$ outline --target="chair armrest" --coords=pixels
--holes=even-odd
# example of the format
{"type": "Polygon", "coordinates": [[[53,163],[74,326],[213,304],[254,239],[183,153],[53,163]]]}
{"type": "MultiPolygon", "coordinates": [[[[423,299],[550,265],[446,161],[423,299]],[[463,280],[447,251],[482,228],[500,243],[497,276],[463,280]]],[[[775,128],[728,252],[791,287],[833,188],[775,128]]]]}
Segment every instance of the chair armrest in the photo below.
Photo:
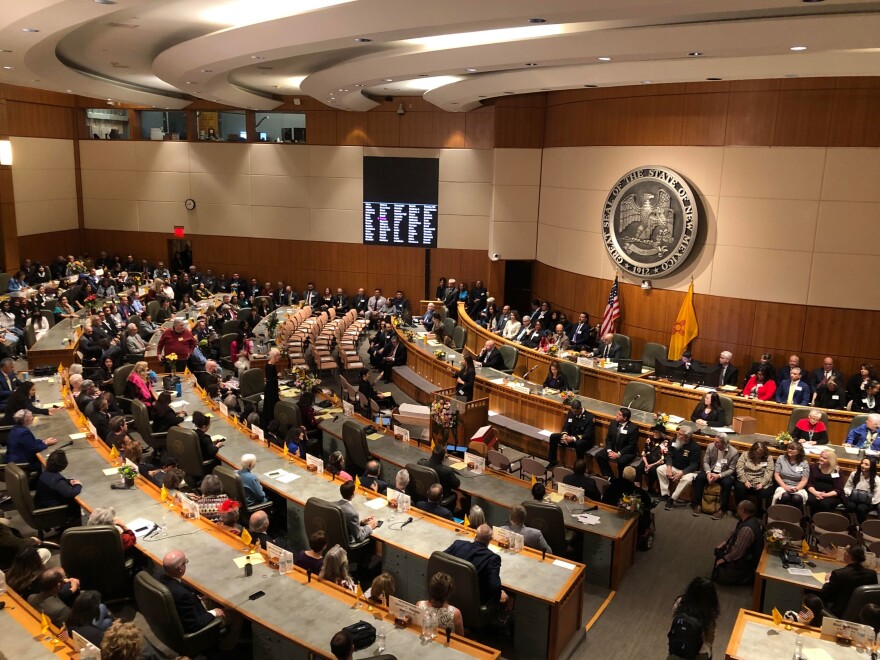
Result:
{"type": "Polygon", "coordinates": [[[246,507],[248,515],[252,515],[254,513],[258,511],[270,510],[274,503],[270,500],[256,505],[246,507]]]}
{"type": "Polygon", "coordinates": [[[193,656],[200,655],[201,652],[213,646],[221,636],[225,624],[223,618],[215,617],[215,619],[201,629],[195,632],[183,635],[182,639],[186,648],[180,650],[193,656]]]}
{"type": "Polygon", "coordinates": [[[32,515],[36,522],[44,529],[61,525],[70,517],[70,508],[66,505],[57,505],[59,506],[48,507],[40,509],[34,509],[32,515]]]}

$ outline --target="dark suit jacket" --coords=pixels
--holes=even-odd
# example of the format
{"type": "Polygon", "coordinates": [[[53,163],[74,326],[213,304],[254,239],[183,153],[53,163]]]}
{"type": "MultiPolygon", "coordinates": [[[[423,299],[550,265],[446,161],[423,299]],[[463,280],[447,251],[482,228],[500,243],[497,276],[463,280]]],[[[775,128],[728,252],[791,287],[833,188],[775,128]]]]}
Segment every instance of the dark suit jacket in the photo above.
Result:
{"type": "Polygon", "coordinates": [[[453,514],[445,507],[439,504],[433,503],[426,500],[418,503],[415,505],[418,509],[449,520],[453,520],[453,514]]]}
{"type": "Polygon", "coordinates": [[[341,296],[338,293],[333,296],[333,303],[338,312],[343,313],[347,312],[350,309],[349,304],[349,297],[343,293],[341,296]]]}
{"type": "Polygon", "coordinates": [[[601,497],[594,479],[587,475],[571,474],[563,477],[563,484],[584,489],[585,496],[595,501],[600,501],[601,497]]]}
{"type": "Polygon", "coordinates": [[[606,350],[606,345],[601,341],[600,344],[594,349],[593,354],[594,357],[603,357],[607,359],[615,359],[620,356],[621,347],[613,342],[609,345],[607,353],[606,350]]]}
{"type": "Polygon", "coordinates": [[[499,350],[496,348],[489,353],[484,350],[480,353],[476,359],[476,361],[481,363],[483,366],[499,370],[503,370],[505,366],[503,357],[499,350]]]}
{"type": "Polygon", "coordinates": [[[873,585],[878,583],[878,577],[876,572],[858,564],[851,564],[831,572],[829,580],[822,588],[820,595],[827,608],[839,617],[843,615],[853,591],[858,587],[864,585],[873,585]]]}
{"type": "MultiPolygon", "coordinates": [[[[727,422],[723,408],[718,408],[713,410],[704,418],[708,426],[712,427],[721,426],[725,426],[727,422]]],[[[695,408],[691,416],[691,421],[695,422],[699,419],[703,419],[704,410],[706,406],[704,402],[700,401],[695,408]]]]}
{"type": "Polygon", "coordinates": [[[605,441],[605,448],[619,453],[623,455],[635,456],[639,433],[638,427],[630,420],[622,430],[621,426],[616,420],[612,420],[609,425],[605,441]]]}
{"type": "Polygon", "coordinates": [[[19,381],[14,374],[7,375],[0,372],[0,411],[4,410],[6,402],[9,397],[19,384],[19,381]]]}
{"type": "MultiPolygon", "coordinates": [[[[794,384],[795,388],[799,388],[794,394],[792,401],[793,405],[805,406],[810,404],[811,398],[811,393],[810,386],[802,380],[794,384]]],[[[776,389],[775,399],[777,403],[787,403],[789,390],[792,385],[791,380],[783,380],[776,389]]]]}
{"type": "Polygon", "coordinates": [[[458,540],[445,550],[446,553],[473,563],[477,573],[479,584],[481,602],[485,603],[500,600],[501,584],[500,575],[501,557],[493,552],[486,546],[475,541],[458,540]]]}
{"type": "Polygon", "coordinates": [[[432,468],[437,472],[439,481],[443,487],[444,495],[447,495],[460,486],[460,480],[455,470],[444,464],[432,461],[431,458],[424,458],[419,460],[418,464],[432,468]]]}
{"type": "Polygon", "coordinates": [[[581,414],[576,416],[569,411],[562,429],[562,433],[570,435],[588,443],[588,448],[592,447],[595,441],[594,416],[583,408],[581,414]]]}
{"type": "MultiPolygon", "coordinates": [[[[738,375],[738,368],[731,364],[727,364],[727,369],[724,375],[723,381],[720,385],[730,385],[735,386],[739,384],[738,375]]],[[[719,363],[719,367],[721,366],[719,363]]]]}
{"type": "Polygon", "coordinates": [[[190,588],[177,580],[163,574],[159,578],[160,582],[168,588],[174,600],[176,609],[181,622],[184,633],[188,634],[196,632],[209,624],[214,620],[214,616],[208,612],[196,593],[190,588]]]}
{"type": "Polygon", "coordinates": [[[383,495],[387,493],[388,484],[379,478],[365,474],[360,477],[361,485],[365,488],[371,489],[374,483],[377,484],[377,492],[383,495]]]}
{"type": "Polygon", "coordinates": [[[583,324],[573,323],[571,326],[570,341],[572,346],[579,347],[590,345],[593,343],[592,338],[592,329],[588,322],[584,322],[583,324]],[[580,331],[577,329],[580,324],[580,331]]]}
{"type": "Polygon", "coordinates": [[[60,473],[43,471],[40,475],[37,485],[34,501],[36,508],[42,508],[70,504],[82,489],[81,485],[71,485],[69,480],[60,473]]]}
{"type": "MultiPolygon", "coordinates": [[[[815,390],[818,386],[825,378],[825,370],[821,366],[820,368],[814,369],[809,376],[809,381],[812,389],[815,390]]],[[[838,369],[832,369],[832,375],[840,386],[845,383],[843,375],[838,369]]]]}

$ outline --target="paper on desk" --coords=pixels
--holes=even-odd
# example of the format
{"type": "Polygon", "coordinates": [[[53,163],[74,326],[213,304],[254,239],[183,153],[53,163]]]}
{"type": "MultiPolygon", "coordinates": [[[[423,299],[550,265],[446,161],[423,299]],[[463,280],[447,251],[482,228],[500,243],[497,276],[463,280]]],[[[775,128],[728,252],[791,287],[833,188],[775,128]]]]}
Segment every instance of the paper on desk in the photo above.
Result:
{"type": "Polygon", "coordinates": [[[489,410],[488,412],[488,416],[491,417],[498,415],[499,413],[495,411],[489,410]]]}
{"type": "Polygon", "coordinates": [[[490,543],[488,547],[491,551],[497,554],[501,554],[502,551],[500,547],[493,543],[490,543]]]}
{"type": "Polygon", "coordinates": [[[316,416],[316,419],[325,421],[333,418],[333,414],[321,414],[323,415],[316,416]]]}
{"type": "Polygon", "coordinates": [[[180,408],[184,407],[189,404],[188,403],[187,401],[183,400],[178,400],[171,403],[169,407],[176,408],[180,408]]]}
{"type": "Polygon", "coordinates": [[[215,434],[210,436],[212,441],[216,441],[223,440],[224,438],[224,436],[217,434],[215,434]]]}
{"type": "Polygon", "coordinates": [[[817,580],[819,583],[824,585],[826,581],[826,572],[813,571],[812,574],[813,578],[817,580]]]}
{"type": "Polygon", "coordinates": [[[191,423],[192,421],[192,417],[193,416],[189,415],[183,419],[184,423],[191,423]]]}
{"type": "Polygon", "coordinates": [[[435,340],[428,340],[428,345],[433,346],[440,346],[441,344],[439,341],[435,340]]]}
{"type": "Polygon", "coordinates": [[[851,454],[857,454],[859,453],[859,449],[850,445],[844,445],[844,449],[846,453],[851,454]]]}
{"type": "Polygon", "coordinates": [[[576,565],[557,559],[552,562],[553,566],[558,566],[564,568],[568,570],[573,570],[576,565]]]}
{"type": "Polygon", "coordinates": [[[344,412],[342,408],[334,407],[333,407],[325,409],[327,413],[332,414],[336,414],[344,412]]]}
{"type": "Polygon", "coordinates": [[[590,514],[585,513],[583,514],[578,514],[573,516],[581,523],[587,525],[596,525],[600,523],[602,519],[597,516],[590,514]]]}
{"type": "Polygon", "coordinates": [[[718,433],[722,432],[728,434],[730,434],[735,433],[734,429],[733,429],[729,427],[713,427],[717,434],[718,433]]]}
{"type": "Polygon", "coordinates": [[[542,429],[542,430],[539,431],[539,435],[546,437],[550,437],[551,433],[550,431],[542,429]]]}
{"type": "Polygon", "coordinates": [[[789,574],[793,575],[806,576],[812,576],[812,571],[808,568],[801,568],[791,567],[787,569],[789,574]]]}
{"type": "Polygon", "coordinates": [[[563,495],[562,495],[558,493],[550,493],[549,496],[550,501],[556,503],[560,502],[564,499],[563,495]]]}
{"type": "Polygon", "coordinates": [[[277,481],[284,484],[290,483],[301,477],[299,475],[291,473],[286,473],[276,478],[277,481]]]}
{"type": "Polygon", "coordinates": [[[143,518],[138,518],[128,523],[127,527],[132,530],[137,538],[143,538],[148,532],[154,528],[155,524],[150,520],[143,518]]]}
{"type": "Polygon", "coordinates": [[[387,501],[383,498],[375,498],[368,500],[364,505],[369,508],[374,510],[378,510],[387,506],[387,501]]]}
{"type": "Polygon", "coordinates": [[[248,561],[253,565],[264,563],[266,562],[263,557],[260,553],[256,552],[254,554],[248,555],[244,555],[233,559],[234,562],[239,569],[243,569],[245,565],[248,561]]]}
{"type": "Polygon", "coordinates": [[[494,378],[496,379],[491,379],[490,383],[491,382],[495,384],[503,384],[504,380],[504,378],[494,378]]]}
{"type": "Polygon", "coordinates": [[[833,660],[833,656],[824,648],[802,648],[802,657],[806,660],[833,660]]]}
{"type": "Polygon", "coordinates": [[[63,407],[63,402],[59,401],[54,402],[46,403],[44,407],[50,409],[54,407],[58,407],[59,408],[63,407]]]}
{"type": "Polygon", "coordinates": [[[451,468],[455,470],[460,470],[464,469],[467,465],[466,462],[462,461],[461,462],[457,462],[450,465],[451,468]]]}
{"type": "Polygon", "coordinates": [[[103,470],[103,474],[107,476],[111,476],[116,475],[118,476],[118,468],[112,467],[114,468],[108,468],[103,470]]]}
{"type": "Polygon", "coordinates": [[[282,469],[275,469],[277,470],[270,471],[265,473],[265,476],[270,478],[275,479],[286,474],[288,474],[286,470],[282,469]]]}
{"type": "Polygon", "coordinates": [[[70,439],[75,440],[81,439],[85,438],[87,434],[85,433],[74,433],[76,434],[71,434],[69,435],[70,439]]]}
{"type": "Polygon", "coordinates": [[[676,424],[678,424],[685,420],[684,419],[684,418],[679,416],[673,415],[669,415],[668,418],[669,418],[669,422],[676,424]]]}
{"type": "Polygon", "coordinates": [[[384,433],[380,433],[376,432],[378,433],[373,433],[366,436],[368,440],[376,440],[380,439],[384,437],[384,433]]]}

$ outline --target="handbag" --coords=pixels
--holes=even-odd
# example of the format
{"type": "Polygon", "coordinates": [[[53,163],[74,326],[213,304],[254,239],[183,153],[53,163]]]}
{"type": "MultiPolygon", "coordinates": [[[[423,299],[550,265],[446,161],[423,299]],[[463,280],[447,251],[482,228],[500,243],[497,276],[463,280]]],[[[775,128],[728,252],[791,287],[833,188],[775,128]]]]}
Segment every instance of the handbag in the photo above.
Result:
{"type": "Polygon", "coordinates": [[[701,505],[703,513],[708,514],[715,514],[721,507],[721,485],[717,483],[713,483],[706,486],[704,489],[701,505]]]}
{"type": "Polygon", "coordinates": [[[869,492],[862,490],[853,490],[849,497],[849,501],[855,504],[871,504],[872,500],[871,494],[869,492]]]}
{"type": "Polygon", "coordinates": [[[364,621],[360,621],[343,628],[351,637],[355,650],[360,650],[370,646],[376,641],[376,628],[370,623],[364,621]]]}

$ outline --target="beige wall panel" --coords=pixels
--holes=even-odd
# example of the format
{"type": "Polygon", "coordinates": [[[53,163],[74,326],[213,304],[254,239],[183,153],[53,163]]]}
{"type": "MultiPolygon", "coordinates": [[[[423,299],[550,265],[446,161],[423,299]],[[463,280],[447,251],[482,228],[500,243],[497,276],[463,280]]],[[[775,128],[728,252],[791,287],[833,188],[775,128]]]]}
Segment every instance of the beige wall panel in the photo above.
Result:
{"type": "Polygon", "coordinates": [[[730,147],[725,149],[721,193],[722,197],[740,197],[785,200],[819,200],[825,158],[825,149],[815,148],[792,148],[730,147]]]}
{"type": "Polygon", "coordinates": [[[602,212],[607,193],[599,191],[568,188],[545,187],[541,189],[539,223],[583,231],[602,232],[602,212]]]}
{"type": "Polygon", "coordinates": [[[757,299],[795,304],[806,304],[810,277],[811,253],[766,249],[716,246],[714,258],[711,294],[736,298],[757,299]]]}
{"type": "Polygon", "coordinates": [[[441,153],[439,167],[439,182],[460,182],[491,183],[493,176],[493,150],[454,149],[443,149],[441,153]]]}
{"type": "Polygon", "coordinates": [[[539,187],[535,186],[505,186],[495,185],[492,214],[493,222],[520,222],[537,223],[538,219],[539,187]]]}
{"type": "Polygon", "coordinates": [[[73,141],[69,140],[41,138],[10,137],[13,154],[13,174],[16,170],[51,169],[74,169],[73,141]]]}
{"type": "Polygon", "coordinates": [[[170,239],[175,226],[183,226],[188,234],[191,231],[187,223],[193,213],[186,210],[182,202],[174,201],[161,201],[145,200],[138,202],[138,230],[145,232],[158,232],[167,233],[170,239]]]}
{"type": "Polygon", "coordinates": [[[251,174],[260,175],[280,175],[302,177],[309,177],[309,147],[304,145],[252,144],[250,148],[251,174]]]}
{"type": "Polygon", "coordinates": [[[601,236],[595,233],[579,231],[560,227],[558,237],[559,244],[558,249],[560,268],[577,273],[596,277],[600,275],[603,256],[605,252],[601,236]]]}
{"type": "Polygon", "coordinates": [[[806,201],[721,197],[717,227],[718,235],[717,242],[721,245],[745,247],[784,247],[797,251],[813,251],[819,205],[818,201],[806,201]]]}
{"type": "Polygon", "coordinates": [[[536,251],[536,259],[541,262],[558,268],[559,256],[559,248],[561,229],[551,225],[539,224],[538,229],[536,251]]]}
{"type": "Polygon", "coordinates": [[[337,177],[359,179],[363,179],[363,157],[364,151],[363,147],[355,146],[316,146],[309,146],[310,168],[310,176],[315,177],[337,177]]]}
{"type": "Polygon", "coordinates": [[[488,250],[489,244],[489,216],[460,215],[441,213],[438,219],[438,248],[470,249],[475,250],[488,250]]]}
{"type": "Polygon", "coordinates": [[[250,150],[244,145],[233,143],[228,144],[220,143],[190,143],[189,166],[191,172],[238,174],[250,174],[250,150]]]}
{"type": "Polygon", "coordinates": [[[328,209],[355,210],[362,213],[363,193],[363,183],[361,179],[347,178],[330,178],[312,177],[310,180],[309,201],[311,209],[328,209]]]}
{"type": "Polygon", "coordinates": [[[189,172],[190,154],[190,144],[185,142],[161,141],[141,141],[135,143],[138,159],[138,170],[154,172],[189,172]]]}
{"type": "Polygon", "coordinates": [[[845,267],[852,262],[852,255],[848,253],[836,253],[816,252],[813,256],[813,266],[810,278],[809,298],[806,302],[810,305],[875,310],[880,309],[880,289],[876,286],[853,286],[841,281],[838,274],[843,271],[855,274],[855,269],[845,267]]]}
{"type": "Polygon", "coordinates": [[[251,197],[253,206],[271,206],[302,207],[307,209],[309,205],[309,177],[277,176],[266,175],[262,176],[252,175],[250,179],[251,185],[251,197]]]}
{"type": "Polygon", "coordinates": [[[439,187],[439,209],[442,214],[459,215],[479,215],[490,216],[492,201],[492,184],[485,183],[440,182],[439,187]]]}
{"type": "Polygon", "coordinates": [[[188,231],[194,234],[214,235],[240,237],[250,237],[251,221],[251,207],[246,205],[211,204],[200,203],[195,210],[188,215],[186,227],[188,231]]]}
{"type": "Polygon", "coordinates": [[[184,201],[192,196],[191,181],[190,173],[167,171],[146,171],[137,173],[138,200],[161,202],[176,202],[184,210],[184,201]]]}
{"type": "Polygon", "coordinates": [[[251,204],[250,185],[250,177],[243,174],[219,173],[191,173],[191,186],[192,196],[199,206],[207,204],[219,205],[247,205],[251,204]]]}
{"type": "Polygon", "coordinates": [[[84,199],[102,199],[135,201],[138,196],[138,179],[139,173],[129,170],[83,170],[81,171],[82,187],[82,194],[84,199]]]}
{"type": "Polygon", "coordinates": [[[488,253],[497,253],[504,259],[517,259],[530,260],[535,259],[537,234],[538,228],[536,224],[528,225],[518,222],[492,221],[490,229],[490,235],[488,253]]]}
{"type": "MultiPolygon", "coordinates": [[[[308,208],[295,208],[271,206],[253,206],[252,210],[251,227],[251,236],[258,238],[275,238],[289,240],[304,240],[309,238],[310,226],[310,212],[308,208]]],[[[292,259],[296,257],[292,254],[292,259]]]]}
{"type": "Polygon", "coordinates": [[[139,226],[137,201],[131,200],[113,200],[84,198],[83,202],[84,214],[84,226],[88,229],[105,229],[129,231],[138,231],[139,226]]]}
{"type": "Polygon", "coordinates": [[[328,209],[311,208],[309,221],[310,227],[309,240],[354,243],[362,243],[362,214],[360,210],[328,209]]]}
{"type": "Polygon", "coordinates": [[[495,149],[494,154],[494,181],[496,185],[540,185],[541,177],[541,166],[542,154],[540,149],[495,149]]]}
{"type": "Polygon", "coordinates": [[[822,188],[822,199],[840,201],[861,201],[880,202],[880,186],[878,186],[878,175],[880,175],[880,149],[832,148],[827,150],[824,184],[822,188]]]}
{"type": "Polygon", "coordinates": [[[131,171],[140,169],[140,163],[138,159],[138,146],[142,143],[134,141],[80,140],[80,162],[82,170],[98,170],[131,171]]]}
{"type": "Polygon", "coordinates": [[[73,169],[19,170],[14,167],[12,171],[14,198],[16,203],[23,202],[45,200],[70,199],[76,200],[75,172],[73,169]]]}
{"type": "MultiPolygon", "coordinates": [[[[818,223],[816,235],[815,248],[817,252],[847,254],[880,255],[880,203],[822,201],[819,206],[818,223]]],[[[840,268],[844,266],[844,262],[839,262],[835,267],[840,268]]]]}
{"type": "Polygon", "coordinates": [[[62,199],[58,200],[39,200],[19,203],[15,203],[17,232],[20,236],[67,230],[78,228],[77,204],[75,199],[62,199]]]}

